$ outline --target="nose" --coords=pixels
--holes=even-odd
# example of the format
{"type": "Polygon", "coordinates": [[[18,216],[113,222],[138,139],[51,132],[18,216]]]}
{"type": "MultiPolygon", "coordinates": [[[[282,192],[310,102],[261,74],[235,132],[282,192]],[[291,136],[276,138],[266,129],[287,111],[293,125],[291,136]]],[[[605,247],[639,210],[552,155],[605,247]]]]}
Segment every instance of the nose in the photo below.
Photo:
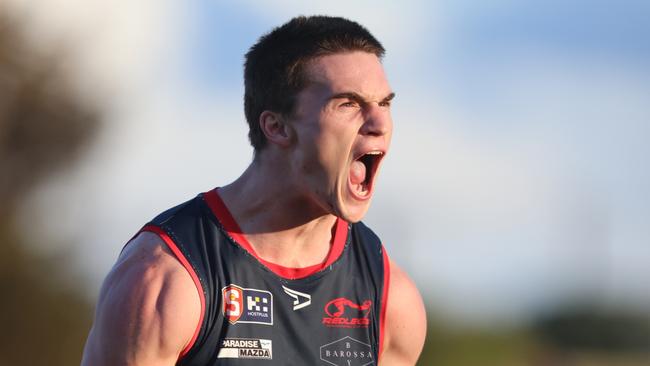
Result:
{"type": "Polygon", "coordinates": [[[392,130],[392,119],[390,111],[388,107],[378,105],[377,103],[369,103],[364,110],[364,122],[359,132],[364,135],[381,136],[389,134],[392,130]]]}

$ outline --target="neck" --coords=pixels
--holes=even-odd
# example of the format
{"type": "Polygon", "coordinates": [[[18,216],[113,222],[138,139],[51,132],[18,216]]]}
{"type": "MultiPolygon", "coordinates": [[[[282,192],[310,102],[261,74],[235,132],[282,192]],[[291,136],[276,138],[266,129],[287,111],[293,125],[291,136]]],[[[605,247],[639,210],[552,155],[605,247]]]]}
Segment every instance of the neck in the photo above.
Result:
{"type": "Polygon", "coordinates": [[[287,267],[305,267],[323,262],[328,255],[333,230],[337,218],[313,202],[310,196],[302,192],[291,177],[284,164],[276,164],[261,157],[252,162],[243,174],[234,182],[219,189],[219,194],[257,254],[265,260],[287,267]]]}

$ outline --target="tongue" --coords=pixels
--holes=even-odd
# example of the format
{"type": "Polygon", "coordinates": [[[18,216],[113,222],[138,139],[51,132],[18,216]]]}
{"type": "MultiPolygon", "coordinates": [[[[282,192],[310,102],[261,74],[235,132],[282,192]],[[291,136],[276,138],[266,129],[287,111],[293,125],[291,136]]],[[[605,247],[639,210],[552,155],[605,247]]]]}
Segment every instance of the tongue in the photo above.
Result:
{"type": "Polygon", "coordinates": [[[350,169],[350,182],[353,184],[360,184],[365,181],[366,175],[366,168],[364,164],[362,162],[357,160],[357,161],[352,162],[350,169]]]}

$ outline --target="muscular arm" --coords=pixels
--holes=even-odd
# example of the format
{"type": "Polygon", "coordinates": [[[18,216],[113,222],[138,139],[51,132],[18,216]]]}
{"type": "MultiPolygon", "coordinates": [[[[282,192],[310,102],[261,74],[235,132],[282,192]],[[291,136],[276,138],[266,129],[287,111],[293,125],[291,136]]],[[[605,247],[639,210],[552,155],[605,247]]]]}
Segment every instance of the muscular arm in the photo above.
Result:
{"type": "Polygon", "coordinates": [[[190,276],[165,245],[155,234],[143,232],[128,245],[107,277],[102,287],[97,306],[94,323],[87,340],[81,366],[174,365],[182,351],[192,338],[200,317],[200,299],[195,286],[190,276]]]}
{"type": "Polygon", "coordinates": [[[410,366],[415,365],[422,350],[426,334],[426,314],[420,294],[411,280],[395,263],[390,261],[390,281],[386,313],[386,320],[383,351],[380,360],[380,365],[401,366],[410,366]]]}

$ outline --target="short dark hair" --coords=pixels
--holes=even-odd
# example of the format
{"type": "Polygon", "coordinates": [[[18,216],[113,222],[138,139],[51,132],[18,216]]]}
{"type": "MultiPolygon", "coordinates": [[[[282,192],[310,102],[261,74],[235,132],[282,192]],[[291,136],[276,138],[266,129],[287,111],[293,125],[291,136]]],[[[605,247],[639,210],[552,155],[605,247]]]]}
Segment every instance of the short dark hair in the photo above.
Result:
{"type": "Polygon", "coordinates": [[[318,16],[299,16],[265,34],[250,49],[245,56],[244,75],[245,89],[244,102],[245,114],[249,127],[249,140],[257,153],[266,145],[267,141],[259,125],[259,118],[262,112],[268,110],[289,116],[293,112],[296,95],[306,86],[308,81],[304,73],[305,66],[310,61],[321,56],[353,51],[362,51],[374,54],[381,59],[385,52],[383,46],[366,28],[355,22],[340,17],[318,16]]]}

